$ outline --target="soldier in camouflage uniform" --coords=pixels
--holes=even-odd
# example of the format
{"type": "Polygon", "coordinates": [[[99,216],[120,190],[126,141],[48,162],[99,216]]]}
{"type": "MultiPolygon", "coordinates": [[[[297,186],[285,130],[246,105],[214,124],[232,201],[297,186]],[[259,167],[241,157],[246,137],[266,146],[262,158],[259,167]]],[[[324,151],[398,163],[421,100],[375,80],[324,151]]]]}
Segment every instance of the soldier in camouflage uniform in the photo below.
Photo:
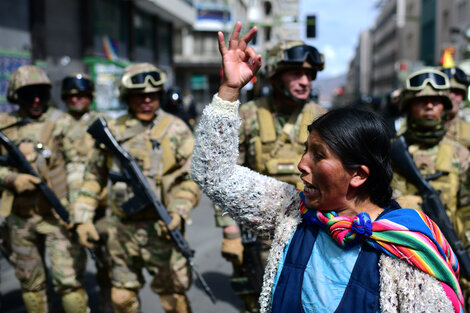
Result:
{"type": "MultiPolygon", "coordinates": [[[[89,75],[82,73],[74,73],[65,77],[62,81],[62,85],[61,96],[69,111],[69,116],[64,115],[68,122],[68,126],[64,136],[64,150],[68,161],[66,165],[68,174],[69,200],[72,203],[78,197],[78,193],[83,182],[83,177],[87,160],[90,156],[94,146],[94,139],[87,132],[88,127],[102,114],[91,110],[90,106],[94,96],[95,90],[94,83],[89,75]]],[[[94,250],[96,256],[99,260],[101,264],[96,264],[97,274],[97,279],[100,289],[100,313],[113,312],[111,301],[111,281],[110,262],[105,243],[107,228],[106,210],[107,206],[106,192],[103,192],[102,199],[96,212],[94,221],[102,241],[94,250]]]]}
{"type": "MultiPolygon", "coordinates": [[[[109,123],[109,128],[123,148],[138,160],[155,193],[166,206],[172,219],[169,229],[180,228],[184,231],[184,225],[189,219],[190,210],[198,203],[200,191],[196,184],[189,178],[189,170],[194,141],[191,131],[182,120],[159,109],[166,75],[150,63],[140,63],[128,66],[124,71],[120,83],[120,96],[129,106],[129,113],[109,123]]],[[[166,312],[192,312],[186,293],[192,281],[191,271],[188,262],[177,250],[168,236],[166,229],[158,219],[155,211],[149,207],[131,216],[127,215],[120,206],[133,195],[132,188],[128,183],[120,181],[111,181],[109,191],[113,213],[111,219],[107,242],[112,261],[112,288],[111,297],[116,312],[139,312],[140,304],[138,294],[144,283],[142,271],[144,267],[153,277],[151,289],[160,296],[161,304],[166,312]]],[[[97,240],[99,236],[93,224],[93,220],[102,189],[107,185],[109,170],[120,172],[119,161],[106,149],[100,146],[94,151],[88,163],[83,184],[74,206],[74,218],[81,243],[86,246],[92,246],[89,238],[97,240]]]]}
{"type": "MultiPolygon", "coordinates": [[[[446,132],[444,125],[445,110],[453,108],[449,92],[450,84],[448,78],[444,73],[432,68],[425,68],[411,74],[406,81],[406,87],[403,91],[400,103],[400,111],[407,114],[407,127],[403,134],[408,146],[408,150],[421,174],[436,190],[440,191],[440,199],[444,205],[458,235],[470,251],[469,229],[463,229],[461,214],[469,211],[470,207],[468,194],[469,186],[468,175],[470,163],[470,153],[467,148],[456,141],[445,136],[446,132]]],[[[420,210],[422,202],[418,188],[406,179],[405,173],[401,172],[398,164],[393,164],[394,176],[392,183],[395,197],[402,207],[409,207],[420,210]]],[[[462,282],[463,288],[466,282],[462,282]]]]}
{"type": "Polygon", "coordinates": [[[447,130],[446,136],[459,142],[468,148],[470,148],[470,124],[464,120],[459,116],[459,112],[467,98],[468,92],[468,87],[470,83],[465,72],[458,67],[454,67],[448,68],[441,69],[448,77],[450,81],[450,97],[452,101],[452,108],[446,111],[445,122],[445,126],[447,130]]]}
{"type": "MultiPolygon", "coordinates": [[[[15,268],[15,273],[21,284],[23,300],[28,311],[34,313],[48,312],[48,306],[46,288],[46,272],[44,258],[46,250],[51,261],[51,273],[55,290],[62,298],[62,304],[65,312],[88,312],[87,297],[82,282],[86,256],[78,243],[72,240],[67,228],[36,187],[40,179],[31,175],[22,173],[11,167],[0,167],[0,183],[3,188],[1,208],[2,215],[7,216],[9,235],[12,251],[11,260],[15,268]]],[[[37,66],[22,66],[13,73],[10,79],[7,94],[8,101],[19,105],[19,111],[10,114],[4,113],[0,115],[0,125],[6,127],[26,118],[31,118],[30,123],[9,127],[3,133],[15,143],[33,167],[51,187],[62,202],[67,205],[67,177],[63,144],[64,126],[67,122],[63,120],[64,124],[59,124],[58,119],[63,113],[48,106],[51,84],[45,72],[37,66]]]]}
{"type": "MultiPolygon", "coordinates": [[[[305,149],[304,144],[307,138],[307,126],[319,115],[323,114],[327,111],[310,100],[311,83],[316,77],[317,72],[323,70],[324,66],[323,55],[318,52],[316,48],[308,45],[301,41],[282,41],[267,53],[266,75],[270,80],[273,92],[268,96],[247,103],[241,106],[239,112],[242,122],[239,137],[239,163],[261,173],[303,188],[297,165],[305,149]]],[[[245,302],[241,312],[259,312],[259,288],[254,288],[253,283],[246,283],[254,279],[245,277],[250,271],[253,264],[249,264],[250,260],[243,261],[244,247],[242,243],[242,234],[245,239],[252,236],[239,228],[229,216],[222,216],[222,210],[216,206],[216,225],[223,228],[222,256],[232,263],[234,268],[234,273],[231,283],[236,293],[245,302]]],[[[265,267],[270,246],[270,241],[266,238],[256,238],[259,244],[262,264],[261,269],[265,267]]],[[[258,273],[257,277],[261,277],[262,273],[258,273]]]]}

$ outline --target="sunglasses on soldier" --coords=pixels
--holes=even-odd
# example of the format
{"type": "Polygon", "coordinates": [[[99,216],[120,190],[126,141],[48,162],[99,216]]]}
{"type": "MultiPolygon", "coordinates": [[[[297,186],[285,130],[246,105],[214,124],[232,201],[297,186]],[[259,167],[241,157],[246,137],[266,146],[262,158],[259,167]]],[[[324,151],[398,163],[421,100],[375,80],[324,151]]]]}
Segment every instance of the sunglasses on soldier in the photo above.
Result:
{"type": "Polygon", "coordinates": [[[436,70],[436,71],[427,70],[422,72],[417,73],[406,80],[406,89],[416,91],[423,89],[428,83],[431,84],[433,88],[439,90],[446,89],[450,89],[450,84],[446,74],[436,70]]]}
{"type": "Polygon", "coordinates": [[[28,86],[20,88],[17,92],[18,98],[18,103],[23,104],[30,104],[34,103],[35,99],[38,98],[40,102],[45,102],[49,100],[50,98],[50,91],[48,86],[44,85],[37,85],[33,86],[28,86]]]}
{"type": "Polygon", "coordinates": [[[459,68],[455,67],[451,67],[453,68],[445,68],[440,70],[445,73],[448,77],[450,79],[455,78],[456,81],[466,86],[470,85],[470,81],[469,81],[467,76],[465,72],[459,68]]]}
{"type": "Polygon", "coordinates": [[[129,78],[130,82],[130,85],[134,88],[142,88],[146,87],[147,83],[148,82],[149,82],[155,87],[162,85],[163,81],[161,76],[159,72],[155,71],[152,71],[148,72],[142,72],[134,75],[129,78]]]}
{"type": "Polygon", "coordinates": [[[302,63],[308,58],[312,64],[312,65],[317,66],[322,66],[323,62],[321,57],[317,49],[311,46],[307,45],[298,45],[300,46],[295,46],[291,48],[284,50],[284,62],[291,62],[302,63]]]}

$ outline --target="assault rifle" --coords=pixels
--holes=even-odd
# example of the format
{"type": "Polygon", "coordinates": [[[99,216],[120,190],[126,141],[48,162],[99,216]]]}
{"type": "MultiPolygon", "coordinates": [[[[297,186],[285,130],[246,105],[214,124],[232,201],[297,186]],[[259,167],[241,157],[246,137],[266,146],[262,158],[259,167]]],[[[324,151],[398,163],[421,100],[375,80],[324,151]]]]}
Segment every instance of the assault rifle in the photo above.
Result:
{"type": "Polygon", "coordinates": [[[418,170],[410,153],[409,153],[407,144],[403,136],[399,136],[392,144],[392,160],[396,166],[400,168],[407,179],[417,186],[420,192],[423,201],[422,208],[425,214],[429,216],[438,226],[444,235],[456,255],[460,265],[461,272],[464,278],[470,279],[470,259],[463,244],[456,233],[441,201],[439,196],[439,192],[434,189],[431,184],[424,179],[418,170]]]}
{"type": "MultiPolygon", "coordinates": [[[[37,189],[41,192],[44,197],[49,203],[60,218],[64,222],[68,225],[70,224],[69,212],[67,210],[62,204],[55,194],[33,168],[22,153],[15,144],[6,137],[0,129],[0,144],[2,144],[8,152],[6,157],[0,157],[0,164],[6,166],[11,166],[16,168],[21,173],[25,173],[41,179],[40,183],[36,185],[37,189]]],[[[88,249],[89,252],[93,260],[94,260],[98,267],[102,267],[102,263],[96,256],[93,250],[88,249]]],[[[6,128],[16,125],[24,124],[28,122],[23,120],[11,125],[6,128]]]]}
{"type": "MultiPolygon", "coordinates": [[[[167,228],[171,222],[171,218],[167,210],[160,200],[155,195],[146,177],[142,172],[136,160],[121,147],[110,131],[104,118],[100,116],[87,130],[98,143],[104,144],[109,151],[119,160],[122,171],[121,175],[123,180],[129,184],[132,188],[134,193],[134,197],[125,202],[121,207],[129,217],[147,208],[150,207],[154,209],[167,228]]],[[[193,262],[194,252],[189,246],[183,235],[179,229],[176,228],[168,232],[172,240],[178,249],[187,260],[196,276],[199,280],[204,290],[214,304],[216,298],[193,262]]]]}

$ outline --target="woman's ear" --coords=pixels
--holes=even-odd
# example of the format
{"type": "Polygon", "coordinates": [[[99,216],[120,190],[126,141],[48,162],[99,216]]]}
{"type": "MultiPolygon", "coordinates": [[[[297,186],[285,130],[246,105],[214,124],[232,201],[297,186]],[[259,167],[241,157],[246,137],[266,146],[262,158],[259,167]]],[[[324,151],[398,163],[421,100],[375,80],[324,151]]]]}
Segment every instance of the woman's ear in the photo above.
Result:
{"type": "Polygon", "coordinates": [[[370,171],[368,167],[364,165],[361,165],[357,168],[356,168],[352,175],[350,182],[350,186],[355,188],[359,187],[363,184],[364,184],[367,179],[369,175],[370,171]]]}

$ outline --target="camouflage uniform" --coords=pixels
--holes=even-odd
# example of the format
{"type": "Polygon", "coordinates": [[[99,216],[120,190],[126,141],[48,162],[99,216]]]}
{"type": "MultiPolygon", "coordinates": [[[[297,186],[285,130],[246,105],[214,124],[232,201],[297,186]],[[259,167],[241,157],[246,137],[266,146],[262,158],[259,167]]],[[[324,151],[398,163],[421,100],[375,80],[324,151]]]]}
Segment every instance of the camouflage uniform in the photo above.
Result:
{"type": "MultiPolygon", "coordinates": [[[[305,145],[308,135],[307,126],[320,115],[326,113],[326,109],[322,108],[313,102],[300,101],[284,90],[277,90],[274,94],[245,103],[240,107],[239,112],[242,123],[239,133],[239,163],[262,174],[270,176],[289,183],[303,189],[303,184],[300,179],[300,173],[297,166],[305,149],[305,145]],[[297,103],[297,107],[291,108],[286,102],[293,101],[297,103]],[[277,102],[273,97],[278,97],[277,102]]],[[[323,57],[319,54],[320,60],[313,60],[308,58],[308,54],[304,54],[305,59],[286,62],[283,52],[294,47],[306,47],[317,50],[299,41],[286,41],[280,43],[268,52],[268,57],[266,69],[268,78],[274,80],[278,79],[278,74],[292,69],[307,68],[312,70],[312,78],[315,79],[316,71],[323,70],[323,57]]],[[[242,312],[259,312],[258,300],[259,292],[249,281],[253,279],[245,276],[253,269],[248,269],[254,265],[246,262],[240,266],[234,263],[234,273],[231,283],[236,293],[245,302],[242,312]]],[[[263,270],[266,264],[271,242],[268,238],[258,238],[256,242],[259,246],[262,265],[263,270]]],[[[236,224],[229,216],[224,215],[220,207],[215,206],[216,226],[225,228],[236,224]]],[[[242,236],[247,237],[253,236],[242,228],[242,236]]],[[[227,235],[224,231],[224,238],[231,240],[236,234],[227,235]]],[[[259,278],[262,273],[257,273],[259,278]]]]}
{"type": "MultiPolygon", "coordinates": [[[[5,188],[2,195],[2,213],[8,216],[7,220],[12,251],[11,260],[15,268],[15,274],[20,281],[26,306],[29,312],[47,312],[46,277],[44,254],[46,249],[51,261],[51,272],[55,291],[61,295],[65,312],[87,312],[87,299],[83,286],[83,274],[86,264],[84,250],[74,241],[56,213],[37,189],[18,194],[14,192],[13,185],[19,174],[15,168],[0,167],[0,185],[5,188]]],[[[67,203],[67,193],[65,159],[62,140],[67,118],[63,118],[64,124],[58,123],[57,119],[63,113],[50,107],[46,112],[25,125],[8,128],[3,132],[9,139],[19,144],[19,148],[41,177],[50,185],[65,206],[67,203]]],[[[10,80],[8,98],[10,102],[17,101],[16,89],[34,85],[47,85],[48,79],[45,73],[35,66],[23,66],[16,71],[10,80]],[[43,75],[41,82],[33,81],[37,75],[43,75]]],[[[5,126],[10,125],[24,118],[24,114],[20,112],[0,114],[0,125],[5,126]]]]}
{"type": "MultiPolygon", "coordinates": [[[[64,118],[59,118],[59,123],[66,125],[66,130],[64,133],[63,143],[65,155],[68,161],[66,165],[68,174],[67,181],[69,191],[68,196],[70,204],[77,199],[83,179],[87,162],[91,155],[94,145],[94,139],[87,132],[88,127],[99,117],[105,115],[94,111],[90,111],[89,105],[94,97],[94,85],[91,79],[88,75],[80,73],[75,73],[65,77],[62,82],[62,99],[69,106],[70,114],[64,114],[64,118]],[[70,96],[80,96],[89,97],[89,101],[88,106],[84,107],[79,110],[69,105],[66,98],[70,96]]],[[[106,191],[104,189],[94,222],[100,235],[101,240],[99,245],[94,248],[94,252],[100,263],[96,264],[97,274],[97,281],[100,288],[100,313],[112,312],[111,297],[111,261],[105,245],[105,238],[107,238],[107,204],[106,191]]]]}
{"type": "MultiPolygon", "coordinates": [[[[111,199],[112,212],[107,243],[113,264],[112,273],[113,293],[112,297],[115,309],[119,312],[139,312],[138,292],[145,282],[141,271],[145,268],[153,277],[151,287],[153,291],[160,295],[164,309],[168,312],[174,312],[174,304],[170,305],[171,301],[181,302],[192,281],[191,271],[186,259],[175,248],[164,227],[158,219],[155,211],[149,207],[129,217],[120,206],[133,195],[132,187],[122,181],[112,181],[109,188],[109,199],[111,199]]],[[[155,118],[148,122],[141,121],[132,113],[110,121],[109,128],[123,148],[138,160],[143,172],[148,178],[153,190],[166,206],[170,214],[175,213],[188,222],[190,210],[198,203],[200,191],[196,184],[189,178],[189,170],[194,141],[191,131],[182,120],[159,109],[155,118]]],[[[92,222],[102,189],[108,184],[108,174],[110,170],[120,172],[119,161],[102,146],[95,148],[88,163],[82,187],[74,207],[74,221],[80,224],[92,222]]],[[[132,70],[139,69],[139,65],[133,65],[132,70]]],[[[141,72],[148,73],[143,65],[141,72]]],[[[151,71],[156,68],[147,64],[151,71]]]]}
{"type": "Polygon", "coordinates": [[[457,119],[446,125],[447,129],[447,133],[446,136],[451,139],[457,141],[466,147],[470,149],[470,123],[460,118],[457,118],[457,119]]]}
{"type": "MultiPolygon", "coordinates": [[[[447,129],[446,137],[457,141],[468,148],[470,148],[470,123],[464,120],[459,116],[458,111],[454,111],[455,115],[454,117],[450,117],[445,121],[445,125],[447,129]]],[[[467,100],[469,81],[466,74],[459,68],[455,67],[455,68],[442,69],[448,76],[450,81],[450,85],[451,91],[462,95],[463,101],[467,100]]],[[[453,104],[457,110],[460,110],[461,103],[453,103],[453,104]]],[[[453,102],[457,100],[454,99],[453,102]]]]}
{"type": "MultiPolygon", "coordinates": [[[[470,216],[470,203],[469,199],[470,183],[469,179],[470,167],[470,153],[468,149],[456,141],[446,137],[443,120],[437,122],[435,130],[423,129],[416,126],[416,121],[411,120],[408,115],[407,128],[403,134],[408,144],[408,149],[421,175],[426,178],[433,187],[440,192],[440,198],[443,203],[457,233],[470,252],[470,228],[464,228],[464,216],[470,216]]],[[[402,207],[409,207],[420,210],[421,198],[417,186],[408,181],[406,177],[397,164],[393,164],[394,170],[394,177],[392,183],[392,187],[394,191],[394,196],[402,207]]],[[[425,86],[420,90],[404,90],[404,95],[400,104],[402,112],[407,112],[410,100],[419,97],[441,97],[444,107],[452,107],[448,93],[448,89],[435,89],[432,85],[425,82],[425,86]]],[[[409,77],[417,75],[413,73],[409,77]]],[[[417,73],[425,71],[425,69],[417,73]]]]}

